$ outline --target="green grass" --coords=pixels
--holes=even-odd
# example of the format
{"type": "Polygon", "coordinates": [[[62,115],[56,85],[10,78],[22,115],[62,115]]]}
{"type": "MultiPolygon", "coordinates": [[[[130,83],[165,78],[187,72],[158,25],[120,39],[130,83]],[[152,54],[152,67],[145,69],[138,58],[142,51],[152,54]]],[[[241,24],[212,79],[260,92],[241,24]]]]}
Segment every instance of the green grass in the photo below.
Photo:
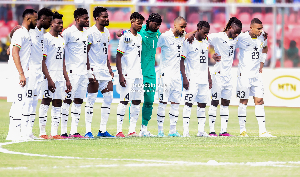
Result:
{"type": "MultiPolygon", "coordinates": [[[[134,138],[112,139],[72,140],[50,140],[18,143],[6,145],[1,147],[11,151],[35,154],[49,155],[45,157],[26,156],[17,154],[0,153],[0,176],[97,176],[195,176],[300,176],[300,164],[288,162],[300,162],[300,145],[299,138],[300,108],[284,108],[266,107],[266,125],[268,130],[278,138],[259,138],[257,121],[254,115],[254,107],[247,107],[247,132],[250,137],[246,138],[237,137],[239,134],[239,129],[236,106],[230,106],[230,115],[228,127],[228,131],[236,137],[201,138],[195,136],[197,132],[196,107],[193,107],[190,125],[190,132],[191,138],[134,138]],[[266,161],[283,162],[282,166],[266,166],[260,165],[256,166],[244,165],[248,162],[268,162],[266,161]],[[212,166],[204,164],[213,160],[220,163],[229,162],[233,164],[212,166]],[[48,157],[57,156],[80,157],[76,159],[48,157]],[[10,167],[24,167],[24,169],[10,169],[10,167]],[[187,162],[184,164],[180,163],[176,164],[175,161],[187,162]],[[199,162],[203,164],[196,164],[192,162],[199,162]]],[[[0,143],[9,142],[5,140],[7,134],[9,121],[8,115],[11,104],[4,100],[0,100],[0,143]]],[[[116,135],[116,112],[117,104],[113,104],[107,128],[110,133],[116,135]]],[[[100,124],[100,104],[96,103],[94,107],[94,116],[92,126],[93,135],[96,135],[100,124]]],[[[148,128],[153,134],[157,133],[156,113],[157,105],[155,105],[153,111],[153,118],[150,122],[148,128]]],[[[85,134],[84,110],[83,106],[78,129],[81,134],[85,134]]],[[[177,130],[182,134],[182,107],[181,105],[177,130]]],[[[128,112],[127,110],[123,126],[124,134],[128,132],[128,112]]],[[[33,130],[35,136],[39,133],[37,117],[33,130]]],[[[165,134],[169,129],[169,120],[167,115],[164,126],[165,134]]],[[[50,110],[49,108],[47,127],[47,133],[50,134],[50,110]]],[[[220,131],[220,117],[217,116],[216,131],[220,131]]],[[[140,127],[141,115],[137,124],[137,131],[140,127]]],[[[205,130],[209,131],[207,120],[205,130]]]]}

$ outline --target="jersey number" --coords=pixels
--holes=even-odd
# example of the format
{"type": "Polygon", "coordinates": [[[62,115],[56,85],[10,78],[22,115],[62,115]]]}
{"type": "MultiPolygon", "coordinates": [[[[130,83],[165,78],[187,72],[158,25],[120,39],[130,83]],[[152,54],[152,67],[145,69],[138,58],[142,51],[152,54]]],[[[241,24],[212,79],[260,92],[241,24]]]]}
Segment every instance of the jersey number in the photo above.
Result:
{"type": "Polygon", "coordinates": [[[18,94],[18,101],[22,101],[22,94],[18,94]]]}
{"type": "Polygon", "coordinates": [[[230,46],[229,55],[230,56],[232,56],[234,53],[233,46],[230,46]]]}
{"type": "Polygon", "coordinates": [[[237,97],[240,98],[245,98],[245,92],[243,91],[237,91],[237,97]]]}
{"type": "Polygon", "coordinates": [[[193,97],[193,94],[186,94],[185,99],[185,101],[191,101],[193,97]]]}
{"type": "Polygon", "coordinates": [[[26,94],[27,97],[32,97],[32,90],[28,90],[28,92],[26,94]]]}
{"type": "Polygon", "coordinates": [[[259,52],[252,52],[252,59],[259,59],[259,52]]]}
{"type": "Polygon", "coordinates": [[[206,57],[204,56],[200,56],[200,63],[206,63],[205,59],[206,61],[206,57]]]}
{"type": "Polygon", "coordinates": [[[160,94],[160,96],[159,100],[161,100],[162,102],[163,98],[163,94],[160,94]]]}
{"type": "Polygon", "coordinates": [[[50,97],[49,90],[45,90],[44,93],[45,93],[45,97],[48,98],[50,97]]]}
{"type": "Polygon", "coordinates": [[[141,52],[142,51],[138,50],[138,57],[141,57],[141,52]]]}
{"type": "Polygon", "coordinates": [[[129,92],[125,97],[125,99],[129,100],[129,92]]]}
{"type": "Polygon", "coordinates": [[[216,99],[217,99],[217,92],[213,94],[212,93],[212,97],[216,99]]]}
{"type": "Polygon", "coordinates": [[[107,54],[107,47],[104,47],[103,49],[103,53],[106,54],[107,54]]]}

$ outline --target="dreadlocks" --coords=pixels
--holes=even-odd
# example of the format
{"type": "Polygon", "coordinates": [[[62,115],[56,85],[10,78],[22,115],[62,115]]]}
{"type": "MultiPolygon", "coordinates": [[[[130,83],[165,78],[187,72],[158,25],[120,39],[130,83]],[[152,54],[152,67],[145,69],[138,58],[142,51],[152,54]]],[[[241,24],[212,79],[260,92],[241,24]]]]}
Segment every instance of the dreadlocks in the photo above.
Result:
{"type": "Polygon", "coordinates": [[[163,23],[162,22],[162,19],[160,15],[157,13],[151,13],[149,16],[148,20],[146,20],[146,31],[150,30],[149,29],[149,23],[151,22],[155,22],[159,24],[163,23]]]}
{"type": "Polygon", "coordinates": [[[231,17],[226,26],[224,30],[222,31],[225,32],[229,30],[229,29],[232,25],[233,24],[237,25],[239,28],[242,28],[242,24],[240,20],[235,17],[231,17]]]}

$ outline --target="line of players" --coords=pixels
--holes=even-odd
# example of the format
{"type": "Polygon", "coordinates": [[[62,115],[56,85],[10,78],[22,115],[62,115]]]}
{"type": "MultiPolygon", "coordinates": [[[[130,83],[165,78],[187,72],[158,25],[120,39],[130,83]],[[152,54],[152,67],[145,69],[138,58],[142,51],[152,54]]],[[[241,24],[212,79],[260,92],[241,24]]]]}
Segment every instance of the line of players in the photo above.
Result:
{"type": "MultiPolygon", "coordinates": [[[[93,138],[91,131],[91,125],[93,114],[93,107],[99,89],[104,97],[101,109],[101,120],[100,127],[97,137],[113,137],[105,130],[113,97],[113,86],[112,81],[113,75],[107,55],[109,40],[109,32],[105,26],[109,25],[108,13],[104,7],[96,7],[93,13],[96,24],[87,30],[84,28],[89,26],[89,17],[86,9],[79,8],[73,12],[76,23],[62,32],[62,15],[45,8],[41,9],[38,13],[31,9],[26,9],[23,14],[23,25],[13,32],[10,50],[11,83],[12,88],[7,100],[13,102],[10,112],[10,125],[7,140],[30,140],[36,138],[32,132],[39,91],[43,91],[43,98],[39,111],[40,137],[46,139],[51,138],[58,139],[74,137],[81,138],[93,138]],[[86,91],[88,91],[87,101],[85,107],[86,133],[84,137],[78,133],[77,128],[81,112],[81,105],[86,95],[86,91]],[[48,108],[52,101],[51,118],[51,136],[47,136],[45,130],[48,108]],[[70,135],[67,134],[67,124],[70,106],[72,102],[71,113],[72,120],[70,135]],[[61,136],[56,133],[61,119],[61,136]],[[49,32],[44,35],[44,29],[47,29],[52,26],[49,32]],[[16,80],[20,81],[18,86],[16,80]]],[[[240,48],[237,95],[241,100],[238,110],[241,136],[247,136],[245,125],[246,119],[246,109],[249,96],[254,96],[255,104],[255,112],[259,126],[259,136],[272,137],[265,129],[265,116],[263,104],[263,87],[259,73],[262,69],[266,57],[267,47],[267,35],[263,34],[261,21],[256,18],[252,20],[249,32],[241,33],[242,23],[236,18],[232,16],[223,32],[209,34],[210,25],[204,21],[200,21],[197,25],[197,30],[189,34],[185,33],[186,22],[184,18],[178,16],[174,21],[174,28],[157,37],[158,41],[157,45],[162,51],[161,57],[159,85],[158,91],[160,99],[157,112],[158,132],[159,137],[164,137],[163,125],[167,101],[171,102],[170,117],[170,130],[168,136],[176,137],[181,135],[176,131],[182,88],[181,73],[183,78],[184,96],[186,104],[183,111],[184,137],[189,137],[189,122],[192,104],[197,101],[198,136],[217,136],[214,129],[217,106],[221,97],[221,129],[220,136],[231,136],[227,131],[227,125],[229,114],[228,108],[232,90],[231,77],[230,72],[235,48],[240,48]],[[204,132],[205,118],[206,97],[211,87],[212,94],[212,105],[209,109],[209,116],[210,134],[204,132]],[[208,51],[209,45],[213,45],[216,52],[213,57],[217,62],[211,77],[208,66],[208,51]]],[[[127,104],[131,100],[129,136],[137,136],[135,129],[140,110],[140,105],[144,92],[142,76],[141,59],[142,37],[137,33],[141,30],[144,18],[141,14],[135,12],[130,16],[131,28],[123,33],[120,39],[117,56],[117,68],[119,76],[119,84],[117,89],[120,94],[120,102],[117,109],[117,132],[116,137],[125,137],[121,130],[127,104]]]]}

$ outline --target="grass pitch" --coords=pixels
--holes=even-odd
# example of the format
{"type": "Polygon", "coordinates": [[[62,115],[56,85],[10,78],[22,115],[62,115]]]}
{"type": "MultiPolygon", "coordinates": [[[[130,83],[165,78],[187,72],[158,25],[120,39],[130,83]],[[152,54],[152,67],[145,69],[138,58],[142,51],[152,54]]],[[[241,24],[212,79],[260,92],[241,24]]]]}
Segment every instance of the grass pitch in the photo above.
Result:
{"type": "MultiPolygon", "coordinates": [[[[300,176],[300,145],[299,138],[300,108],[282,108],[266,107],[266,129],[278,138],[259,138],[257,121],[254,115],[254,107],[247,107],[247,132],[250,137],[246,138],[239,137],[239,127],[236,106],[230,106],[230,115],[228,127],[228,132],[237,136],[233,137],[201,138],[196,137],[197,130],[196,107],[193,107],[190,125],[190,132],[191,138],[126,138],[78,140],[50,140],[26,142],[2,145],[9,141],[5,140],[8,130],[9,119],[8,115],[11,104],[4,100],[0,100],[0,143],[2,143],[0,150],[0,176],[108,176],[300,176]]],[[[112,104],[110,117],[108,123],[107,130],[114,135],[116,134],[116,112],[117,104],[112,104]]],[[[96,103],[94,107],[94,115],[92,125],[93,133],[96,137],[100,124],[100,103],[96,103]]],[[[148,126],[148,130],[153,134],[157,134],[157,125],[156,118],[157,104],[153,110],[153,117],[148,126]]],[[[79,133],[85,134],[84,107],[83,105],[81,117],[78,128],[79,133]]],[[[129,123],[127,109],[123,127],[124,135],[128,132],[129,123]]],[[[182,134],[182,107],[181,105],[177,130],[182,134]]],[[[51,115],[49,108],[47,127],[47,133],[50,134],[51,115]]],[[[36,137],[39,133],[38,121],[38,115],[33,130],[36,137]]],[[[166,115],[164,130],[167,135],[169,128],[169,119],[166,115]]],[[[220,131],[220,117],[217,115],[216,131],[220,131]]],[[[136,130],[139,130],[141,123],[141,115],[138,121],[136,130]]],[[[205,129],[209,133],[208,120],[205,129]]],[[[69,117],[69,131],[71,118],[69,117]]],[[[170,111],[168,105],[166,112],[170,111]]]]}

